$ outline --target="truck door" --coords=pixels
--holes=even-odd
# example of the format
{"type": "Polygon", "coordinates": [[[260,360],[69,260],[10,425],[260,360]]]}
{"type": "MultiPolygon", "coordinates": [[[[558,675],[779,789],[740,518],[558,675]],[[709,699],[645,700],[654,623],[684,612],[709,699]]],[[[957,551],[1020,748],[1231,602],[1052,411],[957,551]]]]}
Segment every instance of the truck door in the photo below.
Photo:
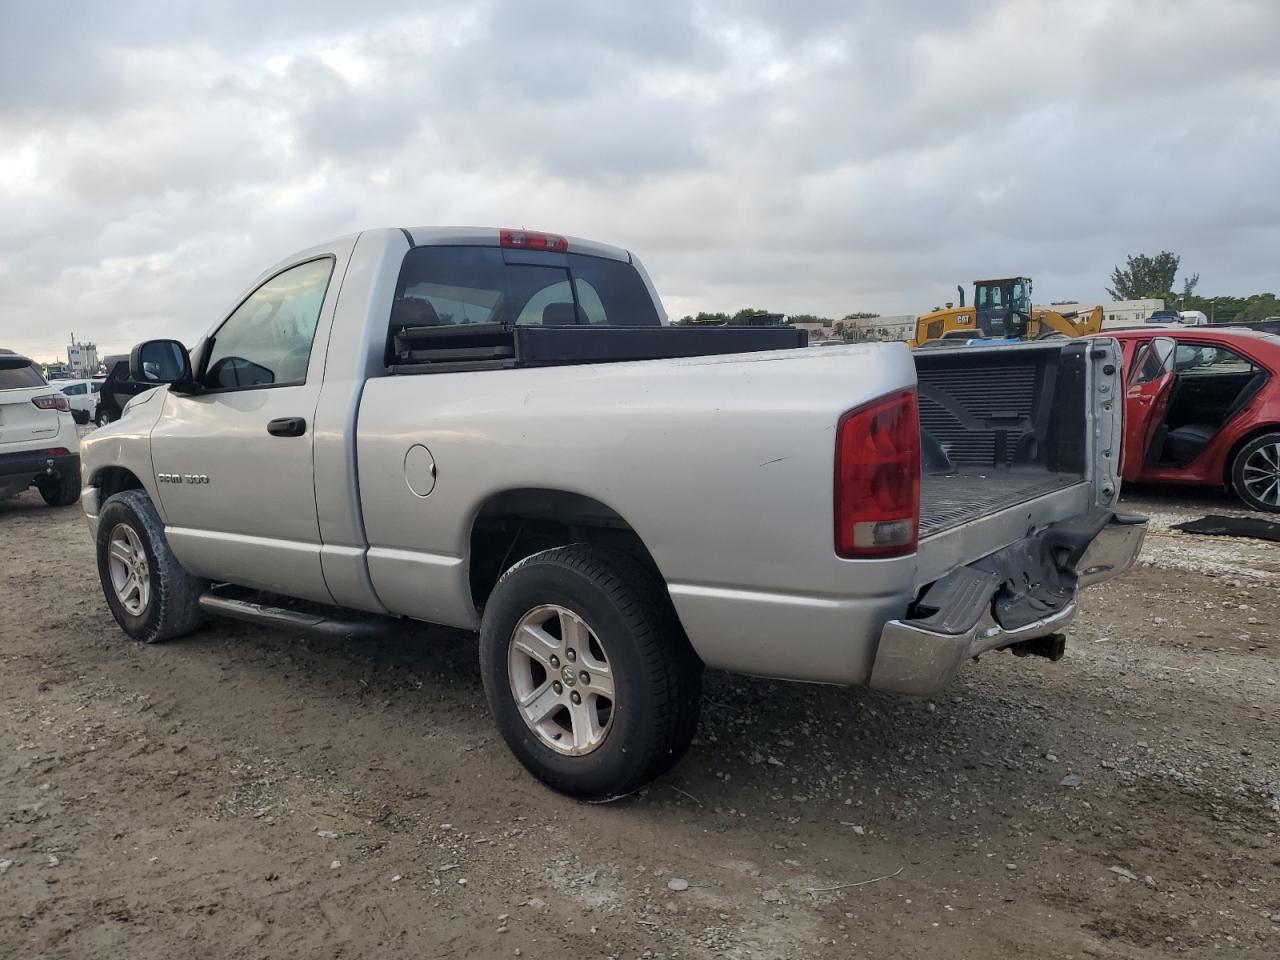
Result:
{"type": "Polygon", "coordinates": [[[1171,338],[1157,337],[1138,348],[1131,364],[1125,400],[1123,450],[1121,473],[1123,479],[1129,481],[1136,480],[1153,454],[1153,440],[1164,435],[1160,429],[1163,424],[1176,379],[1174,369],[1175,343],[1171,338]]]}
{"type": "Polygon", "coordinates": [[[354,243],[344,243],[283,269],[256,287],[211,335],[196,361],[197,392],[166,395],[164,409],[152,432],[152,457],[170,545],[181,564],[198,576],[325,602],[332,600],[322,575],[313,465],[313,422],[321,388],[328,337],[342,276],[354,243]]]}

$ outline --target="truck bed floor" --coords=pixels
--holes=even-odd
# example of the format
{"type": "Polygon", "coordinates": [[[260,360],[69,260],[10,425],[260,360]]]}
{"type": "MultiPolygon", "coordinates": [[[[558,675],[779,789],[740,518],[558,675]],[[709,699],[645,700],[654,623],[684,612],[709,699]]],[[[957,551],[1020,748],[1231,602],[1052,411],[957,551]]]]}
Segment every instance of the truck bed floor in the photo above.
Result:
{"type": "Polygon", "coordinates": [[[920,534],[922,538],[946,531],[978,517],[1033,499],[1082,482],[1078,475],[1051,473],[1043,469],[1001,469],[966,466],[949,475],[924,475],[922,484],[920,534]]]}

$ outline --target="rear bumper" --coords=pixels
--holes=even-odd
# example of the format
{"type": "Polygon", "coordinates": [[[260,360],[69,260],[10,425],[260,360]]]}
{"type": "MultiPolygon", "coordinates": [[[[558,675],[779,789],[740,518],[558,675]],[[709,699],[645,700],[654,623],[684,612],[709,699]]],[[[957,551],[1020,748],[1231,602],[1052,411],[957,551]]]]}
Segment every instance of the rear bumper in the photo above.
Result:
{"type": "Polygon", "coordinates": [[[32,450],[8,453],[0,453],[0,481],[19,480],[25,478],[29,484],[42,475],[64,474],[70,471],[79,477],[80,469],[80,457],[78,453],[71,453],[60,455],[49,455],[45,449],[32,450]]]}
{"type": "MultiPolygon", "coordinates": [[[[871,687],[916,695],[931,695],[947,687],[966,658],[1061,632],[1076,617],[1078,590],[1115,577],[1133,566],[1148,528],[1145,517],[1107,515],[1110,520],[1084,540],[1078,525],[1055,525],[990,557],[959,570],[930,587],[943,595],[929,616],[888,621],[882,630],[870,680],[871,687]],[[1044,589],[1012,602],[1000,598],[1010,579],[1046,584],[1044,589]],[[1028,611],[1039,609],[1042,615],[1029,617],[1028,611]]],[[[927,591],[920,603],[931,599],[927,591]]]]}

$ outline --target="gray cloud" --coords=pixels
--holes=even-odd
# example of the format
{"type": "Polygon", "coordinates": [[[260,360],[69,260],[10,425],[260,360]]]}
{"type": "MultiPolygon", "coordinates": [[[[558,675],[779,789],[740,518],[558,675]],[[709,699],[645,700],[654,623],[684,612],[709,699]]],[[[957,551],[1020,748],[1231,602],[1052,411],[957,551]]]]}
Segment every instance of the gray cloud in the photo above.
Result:
{"type": "Polygon", "coordinates": [[[975,2],[654,3],[638,5],[503,2],[363,5],[315,0],[266,4],[7,4],[0,39],[0,342],[51,359],[72,329],[113,349],[165,332],[195,340],[263,267],[292,250],[363,226],[441,223],[519,224],[602,238],[635,249],[647,262],[672,314],[753,304],[791,312],[924,311],[979,273],[1028,271],[1041,299],[1100,298],[1109,269],[1129,252],[1175,249],[1209,295],[1280,288],[1280,197],[1271,185],[1279,143],[1280,66],[1273,55],[1280,10],[1273,2],[975,2]]]}

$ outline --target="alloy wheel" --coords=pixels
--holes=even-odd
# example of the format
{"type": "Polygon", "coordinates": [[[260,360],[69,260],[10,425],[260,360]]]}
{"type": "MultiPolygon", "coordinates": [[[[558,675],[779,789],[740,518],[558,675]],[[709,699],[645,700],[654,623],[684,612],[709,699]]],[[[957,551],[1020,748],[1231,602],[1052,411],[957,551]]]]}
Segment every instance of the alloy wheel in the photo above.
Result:
{"type": "Polygon", "coordinates": [[[563,605],[549,604],[533,608],[519,620],[509,641],[508,670],[511,691],[524,722],[543,744],[562,754],[581,757],[597,749],[608,735],[614,713],[615,699],[614,677],[601,639],[581,617],[563,605]]]}
{"type": "Polygon", "coordinates": [[[141,616],[147,608],[151,593],[149,566],[147,555],[140,538],[131,526],[125,523],[118,523],[111,531],[108,546],[109,570],[111,583],[117,599],[123,608],[132,616],[141,616]]]}
{"type": "Polygon", "coordinates": [[[1252,452],[1243,465],[1243,483],[1250,495],[1260,501],[1274,507],[1280,507],[1280,442],[1261,446],[1252,452]]]}

